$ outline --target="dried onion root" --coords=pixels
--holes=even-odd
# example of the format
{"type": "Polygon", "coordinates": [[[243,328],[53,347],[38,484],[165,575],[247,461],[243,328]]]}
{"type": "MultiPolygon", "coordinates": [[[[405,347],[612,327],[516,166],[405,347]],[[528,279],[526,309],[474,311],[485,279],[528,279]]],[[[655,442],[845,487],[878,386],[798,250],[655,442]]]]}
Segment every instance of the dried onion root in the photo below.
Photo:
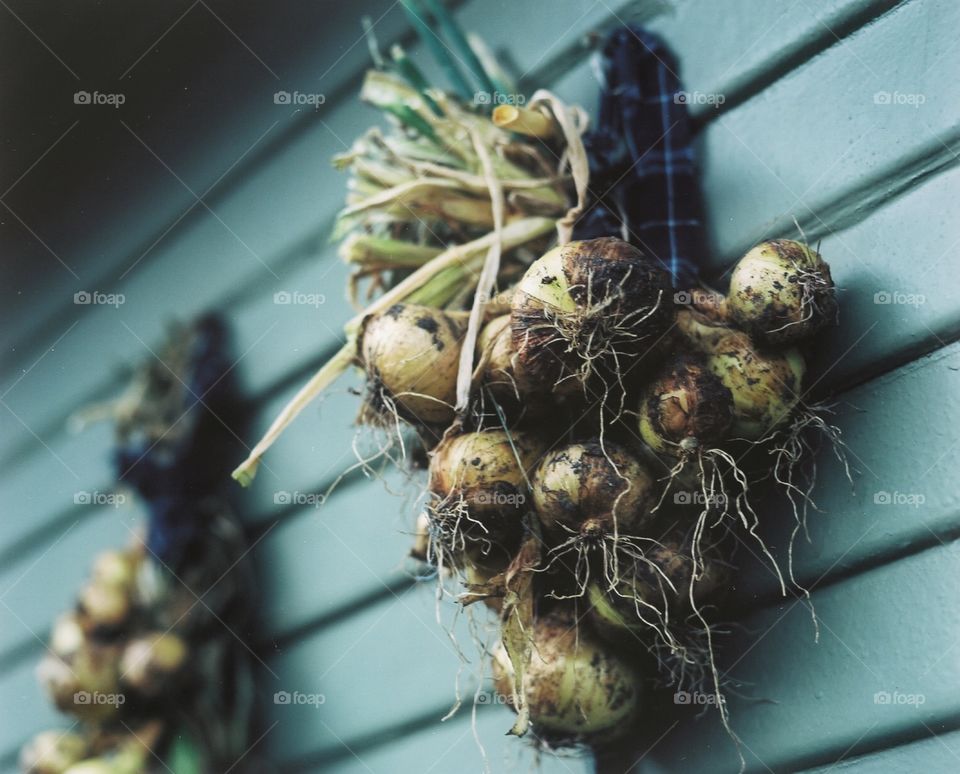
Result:
{"type": "Polygon", "coordinates": [[[520,282],[514,295],[511,323],[517,370],[521,379],[535,393],[545,394],[583,387],[596,375],[607,385],[619,384],[627,363],[645,354],[663,338],[673,323],[674,310],[669,300],[672,295],[669,274],[636,248],[617,238],[602,238],[586,241],[571,242],[551,250],[531,265],[520,282]]]}
{"type": "Polygon", "coordinates": [[[556,598],[575,598],[585,595],[592,577],[600,577],[609,585],[619,582],[621,564],[630,564],[643,556],[642,546],[650,539],[641,537],[651,519],[656,481],[636,455],[624,446],[594,440],[559,447],[545,455],[532,477],[533,507],[538,516],[548,548],[543,572],[557,584],[548,594],[556,598]]]}
{"type": "Polygon", "coordinates": [[[706,553],[704,564],[697,569],[690,551],[681,538],[669,537],[647,549],[643,562],[636,562],[615,585],[592,584],[589,589],[590,617],[596,629],[604,636],[627,647],[635,647],[639,644],[655,656],[659,671],[666,676],[665,683],[677,689],[703,686],[716,663],[711,638],[706,636],[707,624],[699,622],[697,614],[704,606],[714,604],[729,585],[730,570],[721,560],[715,546],[706,553]]]}
{"type": "Polygon", "coordinates": [[[428,508],[433,538],[431,542],[434,563],[440,566],[458,564],[463,555],[486,567],[502,569],[509,563],[523,531],[522,520],[529,494],[528,474],[542,450],[541,442],[532,435],[495,430],[447,436],[434,450],[429,469],[429,489],[432,499],[428,508]]]}

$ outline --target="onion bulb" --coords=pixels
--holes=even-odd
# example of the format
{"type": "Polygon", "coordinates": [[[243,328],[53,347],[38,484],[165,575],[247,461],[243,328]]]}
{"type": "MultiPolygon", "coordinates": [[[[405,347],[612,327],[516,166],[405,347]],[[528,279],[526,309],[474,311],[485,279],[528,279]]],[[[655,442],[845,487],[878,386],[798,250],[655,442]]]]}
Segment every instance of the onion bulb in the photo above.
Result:
{"type": "Polygon", "coordinates": [[[676,356],[664,366],[655,380],[648,385],[639,407],[639,428],[641,437],[655,452],[678,457],[701,447],[717,444],[726,437],[734,418],[734,401],[730,390],[708,367],[705,356],[684,354],[676,356]]]}
{"type": "Polygon", "coordinates": [[[514,293],[511,314],[511,328],[518,373],[536,391],[549,392],[584,381],[599,368],[604,373],[619,375],[623,360],[641,355],[656,344],[672,324],[675,313],[669,274],[635,247],[619,239],[609,238],[575,241],[553,248],[530,266],[514,293]]]}
{"type": "Polygon", "coordinates": [[[100,757],[91,758],[75,764],[69,767],[63,774],[142,774],[149,769],[147,762],[153,738],[157,733],[141,728],[135,731],[131,729],[132,738],[124,740],[121,744],[100,757]]]}
{"type": "Polygon", "coordinates": [[[87,644],[87,636],[76,613],[67,613],[57,617],[51,632],[49,650],[54,655],[63,659],[68,659],[87,644]]]}
{"type": "MultiPolygon", "coordinates": [[[[531,659],[524,676],[523,687],[532,725],[539,736],[553,737],[563,741],[606,740],[631,729],[629,722],[638,711],[640,702],[640,682],[631,665],[570,616],[554,613],[535,621],[532,631],[532,648],[531,659]]],[[[496,691],[507,704],[513,705],[512,683],[513,669],[505,648],[500,644],[493,653],[493,671],[496,691]]]]}
{"type": "Polygon", "coordinates": [[[132,593],[136,578],[138,558],[128,553],[112,550],[101,552],[94,561],[92,576],[93,582],[120,589],[128,594],[132,593]]]}
{"type": "Polygon", "coordinates": [[[724,322],[705,314],[700,310],[690,307],[678,309],[676,320],[675,331],[679,347],[703,353],[708,353],[714,350],[718,342],[723,338],[736,330],[724,322]]]}
{"type": "Polygon", "coordinates": [[[183,639],[172,632],[162,633],[157,632],[137,637],[126,644],[120,662],[120,669],[124,685],[147,697],[156,697],[169,687],[170,681],[183,667],[188,654],[187,646],[183,639]]]}
{"type": "Polygon", "coordinates": [[[768,344],[789,344],[808,337],[833,320],[837,311],[836,293],[829,266],[815,250],[799,242],[788,240],[773,240],[756,246],[740,259],[732,272],[728,300],[728,310],[735,323],[768,344]]]}
{"type": "Polygon", "coordinates": [[[495,318],[485,325],[478,336],[477,350],[480,354],[481,383],[498,403],[512,406],[519,400],[520,390],[513,363],[513,351],[510,324],[510,315],[506,314],[495,318]]]}
{"type": "Polygon", "coordinates": [[[532,470],[543,449],[539,440],[528,434],[520,432],[509,433],[499,430],[489,430],[447,437],[434,449],[429,468],[429,489],[436,499],[431,511],[440,533],[454,537],[454,547],[462,547],[463,539],[479,541],[489,548],[489,543],[503,541],[508,545],[511,538],[519,536],[528,493],[528,471],[532,470]]]}
{"type": "Polygon", "coordinates": [[[119,686],[119,651],[115,646],[88,645],[75,653],[68,662],[49,655],[42,660],[37,670],[38,679],[58,709],[83,720],[103,721],[116,715],[122,702],[119,686]]]}
{"type": "Polygon", "coordinates": [[[132,773],[137,770],[129,770],[125,768],[120,768],[114,757],[100,757],[85,760],[69,767],[63,774],[127,774],[128,770],[132,773]]]}
{"type": "Polygon", "coordinates": [[[68,731],[52,730],[39,733],[22,749],[20,756],[20,766],[24,774],[63,774],[72,765],[82,760],[88,753],[88,743],[81,735],[68,731]]]}
{"type": "Polygon", "coordinates": [[[131,602],[126,590],[106,583],[95,581],[84,586],[79,595],[78,608],[82,623],[89,632],[114,630],[126,623],[131,611],[131,602]]]}
{"type": "Polygon", "coordinates": [[[750,440],[758,440],[787,421],[800,398],[805,369],[804,359],[794,347],[780,352],[757,348],[747,334],[733,333],[723,338],[716,346],[715,352],[708,357],[708,366],[732,393],[734,406],[734,421],[732,434],[750,440]]]}
{"type": "Polygon", "coordinates": [[[575,532],[585,537],[599,537],[616,533],[635,534],[649,518],[654,498],[655,480],[632,452],[621,446],[611,443],[588,442],[568,445],[551,451],[543,458],[532,479],[533,503],[542,525],[549,532],[575,532]]]}
{"type": "MultiPolygon", "coordinates": [[[[688,549],[684,549],[679,541],[669,539],[646,550],[644,554],[645,561],[636,563],[631,570],[622,574],[618,582],[611,588],[595,583],[588,589],[588,598],[591,605],[591,617],[601,632],[624,630],[638,632],[647,630],[652,620],[656,626],[663,625],[665,618],[675,618],[679,623],[690,608],[690,595],[693,570],[693,562],[688,549]]],[[[707,555],[699,569],[700,576],[693,584],[693,601],[698,607],[707,601],[716,598],[726,579],[726,567],[707,555]]]]}
{"type": "Polygon", "coordinates": [[[458,366],[465,327],[462,321],[437,309],[425,306],[396,304],[385,311],[365,318],[359,339],[358,352],[372,390],[371,402],[376,412],[392,407],[403,419],[422,424],[442,424],[453,420],[458,366]]]}

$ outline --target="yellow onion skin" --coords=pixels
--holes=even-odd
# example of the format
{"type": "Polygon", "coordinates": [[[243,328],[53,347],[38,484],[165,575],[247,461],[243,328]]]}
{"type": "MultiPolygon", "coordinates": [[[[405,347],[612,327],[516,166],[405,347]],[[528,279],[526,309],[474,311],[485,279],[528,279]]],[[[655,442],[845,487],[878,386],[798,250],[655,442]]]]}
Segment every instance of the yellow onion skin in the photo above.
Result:
{"type": "Polygon", "coordinates": [[[113,632],[124,626],[129,620],[132,606],[130,597],[125,589],[99,581],[91,581],[84,586],[79,595],[77,607],[81,624],[88,633],[96,634],[113,632]]]}
{"type": "Polygon", "coordinates": [[[120,662],[120,670],[124,686],[147,698],[153,698],[170,689],[173,679],[183,668],[188,655],[187,645],[182,638],[171,632],[155,632],[140,636],[131,640],[125,645],[120,662]]]}
{"type": "Polygon", "coordinates": [[[148,749],[139,737],[135,737],[130,741],[125,741],[120,747],[101,757],[91,758],[80,762],[69,767],[63,774],[142,774],[149,770],[147,765],[148,749]]]}
{"type": "Polygon", "coordinates": [[[740,259],[732,272],[728,300],[728,311],[734,322],[759,340],[772,345],[786,345],[805,339],[835,319],[837,308],[836,292],[829,266],[818,253],[802,243],[790,240],[772,240],[756,246],[740,259]]]}
{"type": "Polygon", "coordinates": [[[87,645],[87,635],[77,613],[70,612],[57,617],[51,632],[49,650],[52,654],[62,659],[68,659],[87,645]]]}
{"type": "Polygon", "coordinates": [[[678,457],[703,446],[712,446],[722,441],[727,435],[734,421],[734,403],[731,391],[708,366],[706,356],[681,353],[664,365],[656,379],[647,386],[639,408],[639,428],[642,439],[657,453],[678,457]]]}
{"type": "Polygon", "coordinates": [[[520,531],[522,514],[526,511],[529,494],[527,484],[530,473],[542,453],[542,442],[535,436],[522,432],[507,433],[501,430],[487,430],[448,437],[439,444],[432,455],[429,468],[429,489],[436,499],[433,509],[434,517],[442,520],[453,508],[464,507],[470,519],[462,524],[467,537],[494,541],[516,537],[520,531]]]}
{"type": "Polygon", "coordinates": [[[69,767],[63,774],[127,774],[127,769],[119,769],[114,759],[104,758],[96,758],[83,761],[69,767]]]}
{"type": "Polygon", "coordinates": [[[119,648],[113,645],[97,645],[91,644],[82,648],[66,661],[49,655],[42,660],[37,670],[39,680],[58,709],[85,721],[100,722],[113,718],[119,713],[122,702],[77,699],[78,693],[120,696],[119,667],[119,648]]]}
{"type": "MultiPolygon", "coordinates": [[[[631,721],[639,712],[641,700],[640,681],[633,667],[587,628],[577,624],[572,616],[553,614],[536,620],[533,627],[531,660],[524,677],[524,691],[532,725],[538,736],[564,742],[609,741],[631,730],[631,721]]],[[[493,653],[494,688],[502,701],[513,707],[512,682],[513,669],[505,649],[500,644],[493,653]]]]}
{"type": "Polygon", "coordinates": [[[655,480],[638,458],[627,448],[607,441],[603,447],[595,441],[564,446],[547,453],[536,470],[531,481],[534,507],[544,529],[551,533],[578,532],[582,535],[599,537],[617,532],[621,534],[636,534],[650,518],[655,499],[655,480]]]}
{"type": "Polygon", "coordinates": [[[517,372],[529,390],[544,393],[577,387],[585,369],[617,372],[623,370],[625,362],[654,348],[670,328],[675,315],[669,274],[635,247],[619,239],[607,237],[591,240],[575,241],[553,248],[529,267],[514,293],[511,312],[511,325],[517,372]]]}
{"type": "Polygon", "coordinates": [[[453,421],[457,374],[465,323],[435,308],[417,305],[396,304],[380,314],[368,316],[363,323],[358,345],[358,352],[372,390],[371,402],[375,411],[383,411],[381,391],[394,402],[398,413],[406,420],[421,424],[444,424],[453,421]]]}
{"type": "Polygon", "coordinates": [[[516,431],[509,434],[502,430],[486,430],[449,437],[439,444],[432,456],[429,474],[431,491],[441,495],[478,489],[483,489],[499,484],[507,485],[521,492],[525,491],[530,470],[542,454],[542,442],[530,433],[516,431]]]}
{"type": "Polygon", "coordinates": [[[97,583],[113,587],[129,595],[133,594],[139,558],[131,552],[108,550],[98,555],[94,563],[92,575],[92,580],[97,583]]]}
{"type": "Polygon", "coordinates": [[[678,310],[674,332],[677,347],[705,354],[711,353],[722,338],[738,330],[722,321],[713,318],[692,307],[685,307],[678,310]]]}
{"type": "Polygon", "coordinates": [[[88,742],[77,733],[60,730],[50,730],[36,735],[23,749],[20,756],[20,769],[25,774],[64,774],[70,766],[82,760],[89,752],[88,742]]]}
{"type": "Polygon", "coordinates": [[[749,440],[758,440],[788,421],[802,394],[802,386],[806,368],[802,355],[794,348],[777,351],[758,348],[745,333],[735,333],[726,337],[718,343],[715,353],[708,357],[708,366],[732,393],[734,404],[734,422],[731,435],[749,440]]]}
{"type": "MultiPolygon", "coordinates": [[[[655,569],[641,563],[622,575],[614,590],[593,582],[586,593],[590,604],[590,617],[598,632],[607,636],[615,636],[624,632],[641,633],[650,629],[640,618],[641,612],[648,621],[656,620],[656,613],[643,605],[649,605],[668,615],[671,620],[680,621],[690,610],[690,590],[693,568],[693,562],[689,550],[680,541],[669,539],[644,551],[645,556],[670,581],[670,585],[655,569]]],[[[694,602],[698,608],[709,602],[718,601],[729,586],[729,574],[726,566],[707,554],[700,569],[701,576],[693,585],[694,602]]]]}
{"type": "Polygon", "coordinates": [[[514,365],[512,338],[510,324],[510,314],[495,317],[484,326],[478,337],[476,349],[480,357],[478,366],[481,370],[480,383],[499,405],[512,410],[519,407],[521,401],[521,386],[514,365]]]}

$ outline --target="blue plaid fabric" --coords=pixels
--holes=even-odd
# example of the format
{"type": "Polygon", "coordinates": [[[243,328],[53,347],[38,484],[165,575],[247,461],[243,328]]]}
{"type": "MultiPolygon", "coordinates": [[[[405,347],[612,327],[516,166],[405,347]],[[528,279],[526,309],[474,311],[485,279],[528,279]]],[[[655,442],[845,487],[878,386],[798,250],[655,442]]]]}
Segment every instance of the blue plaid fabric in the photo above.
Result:
{"type": "Polygon", "coordinates": [[[596,128],[585,137],[591,172],[591,201],[575,227],[574,235],[578,240],[613,235],[622,236],[669,269],[676,288],[689,288],[697,282],[699,260],[705,246],[701,204],[686,100],[671,51],[655,36],[638,27],[621,27],[611,34],[602,52],[602,88],[596,128]]]}
{"type": "MultiPolygon", "coordinates": [[[[117,440],[113,462],[120,480],[135,489],[142,499],[148,512],[146,543],[149,550],[176,571],[191,559],[191,551],[203,546],[212,506],[222,509],[228,488],[230,463],[237,453],[233,428],[244,428],[242,411],[228,354],[228,334],[225,324],[220,318],[210,315],[195,322],[191,329],[188,369],[170,385],[179,395],[170,419],[174,429],[157,440],[137,426],[117,440]]],[[[173,380],[159,360],[154,366],[159,379],[173,380]]]]}

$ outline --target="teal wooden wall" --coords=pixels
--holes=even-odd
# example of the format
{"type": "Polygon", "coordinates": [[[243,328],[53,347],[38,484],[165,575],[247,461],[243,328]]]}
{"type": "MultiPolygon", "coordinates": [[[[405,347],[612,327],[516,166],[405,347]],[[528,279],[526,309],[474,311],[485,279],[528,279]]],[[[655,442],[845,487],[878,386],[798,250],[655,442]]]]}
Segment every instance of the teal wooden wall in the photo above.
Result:
{"type": "MultiPolygon", "coordinates": [[[[723,653],[725,662],[762,702],[732,699],[731,713],[752,771],[825,770],[842,757],[841,770],[871,772],[954,771],[960,766],[960,613],[953,599],[959,578],[960,492],[954,474],[960,461],[960,310],[956,279],[960,232],[960,45],[960,6],[949,0],[726,0],[551,0],[466,0],[456,11],[464,26],[481,34],[525,84],[547,86],[592,110],[597,90],[582,36],[626,21],[643,21],[666,37],[679,55],[687,91],[723,96],[722,106],[695,105],[715,270],[720,271],[756,240],[790,232],[794,216],[831,263],[842,292],[842,326],[827,336],[812,377],[817,396],[842,402],[839,421],[860,474],[854,491],[824,458],[818,499],[824,511],[811,519],[811,542],[797,547],[797,575],[811,590],[823,633],[815,645],[808,612],[796,599],[779,599],[771,574],[748,561],[734,591],[739,630],[723,653]],[[881,504],[880,491],[923,494],[920,508],[881,504]],[[876,703],[881,692],[923,695],[923,704],[876,703]],[[923,95],[920,106],[901,104],[899,95],[923,95]]],[[[254,437],[338,342],[338,325],[351,312],[342,296],[346,272],[325,240],[346,182],[327,163],[375,118],[353,98],[367,54],[361,42],[319,79],[328,100],[320,111],[280,115],[264,105],[243,103],[243,120],[191,160],[189,186],[208,203],[180,216],[196,199],[173,179],[121,232],[107,227],[76,249],[91,252],[87,286],[58,273],[15,329],[17,362],[4,372],[0,478],[0,760],[13,771],[15,749],[33,732],[58,721],[36,687],[32,671],[53,614],[68,605],[96,550],[124,542],[141,516],[135,503],[120,509],[73,506],[74,492],[110,488],[109,428],[99,426],[77,437],[64,431],[64,420],[80,402],[109,393],[123,364],[146,355],[168,318],[221,308],[236,329],[239,372],[255,409],[254,437]],[[109,288],[128,297],[122,308],[75,308],[68,299],[82,288],[109,288]],[[322,308],[274,304],[275,291],[325,294],[322,308]]],[[[344,483],[321,510],[276,506],[277,491],[320,492],[349,463],[356,399],[341,389],[305,415],[271,452],[248,498],[255,558],[264,570],[264,713],[270,730],[261,744],[285,769],[305,771],[477,771],[480,764],[469,711],[440,724],[452,701],[457,654],[435,620],[431,589],[410,587],[402,565],[410,527],[402,501],[360,478],[344,483]],[[324,693],[320,710],[273,705],[273,690],[324,693]]],[[[638,728],[630,743],[599,762],[601,772],[736,771],[734,750],[712,716],[694,719],[657,710],[664,727],[638,728]]],[[[510,721],[502,708],[482,707],[475,724],[494,771],[532,766],[532,751],[501,734],[510,721]]],[[[400,9],[385,4],[377,30],[384,44],[406,34],[400,9]]],[[[542,759],[544,772],[587,772],[594,764],[584,758],[542,759]]],[[[298,66],[306,81],[329,67],[330,53],[306,51],[298,66]]],[[[781,547],[784,513],[769,507],[770,539],[781,547]]]]}

